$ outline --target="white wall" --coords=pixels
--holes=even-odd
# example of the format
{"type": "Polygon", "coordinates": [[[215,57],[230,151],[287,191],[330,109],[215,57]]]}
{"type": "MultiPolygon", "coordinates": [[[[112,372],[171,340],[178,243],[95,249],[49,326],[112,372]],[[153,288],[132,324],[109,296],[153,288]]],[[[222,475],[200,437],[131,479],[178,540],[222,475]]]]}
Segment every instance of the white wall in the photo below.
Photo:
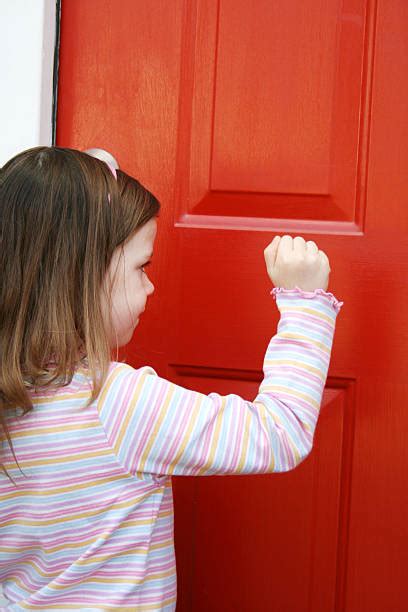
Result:
{"type": "Polygon", "coordinates": [[[0,132],[0,166],[11,157],[22,150],[39,145],[50,145],[52,141],[52,98],[56,11],[56,0],[0,0],[0,55],[1,59],[0,132]]]}
{"type": "MultiPolygon", "coordinates": [[[[32,146],[52,144],[52,99],[54,51],[56,28],[56,0],[0,0],[0,49],[1,65],[0,80],[1,84],[0,107],[0,166],[17,153],[32,146]]],[[[0,584],[0,607],[6,603],[1,594],[0,584]]]]}

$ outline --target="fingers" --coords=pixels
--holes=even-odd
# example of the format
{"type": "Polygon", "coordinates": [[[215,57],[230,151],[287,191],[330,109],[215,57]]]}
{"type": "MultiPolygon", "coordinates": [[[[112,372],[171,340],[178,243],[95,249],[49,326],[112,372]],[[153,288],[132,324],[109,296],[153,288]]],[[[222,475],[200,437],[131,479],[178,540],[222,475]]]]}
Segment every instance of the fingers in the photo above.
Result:
{"type": "Polygon", "coordinates": [[[291,236],[289,235],[285,235],[281,238],[279,246],[279,251],[293,250],[293,240],[291,236]]]}
{"type": "Polygon", "coordinates": [[[278,249],[281,238],[280,236],[275,236],[271,243],[267,246],[264,252],[265,259],[268,265],[272,265],[272,267],[275,263],[278,249]]]}
{"type": "MultiPolygon", "coordinates": [[[[300,236],[293,238],[289,235],[285,235],[280,238],[280,242],[279,246],[282,250],[287,249],[298,251],[302,251],[307,250],[313,253],[317,253],[319,251],[318,247],[314,241],[308,241],[306,242],[304,238],[300,236]]],[[[274,241],[279,237],[280,236],[275,236],[274,241]]]]}
{"type": "Polygon", "coordinates": [[[298,236],[293,239],[293,249],[295,252],[304,253],[306,249],[306,243],[303,237],[298,236]]]}
{"type": "Polygon", "coordinates": [[[327,255],[324,251],[320,250],[319,251],[319,255],[323,260],[328,267],[329,270],[329,274],[331,271],[329,259],[327,255]]]}
{"type": "MultiPolygon", "coordinates": [[[[283,257],[289,252],[294,252],[300,254],[308,253],[316,255],[323,252],[319,250],[317,244],[313,241],[306,241],[303,237],[297,235],[294,239],[289,235],[285,235],[283,236],[276,236],[264,251],[265,255],[268,254],[268,260],[270,264],[275,265],[277,259],[281,259],[283,257]]],[[[324,256],[327,260],[327,257],[324,253],[324,256]]]]}
{"type": "Polygon", "coordinates": [[[305,241],[303,237],[298,236],[293,239],[293,250],[296,251],[302,252],[306,251],[312,253],[318,253],[319,251],[318,247],[314,241],[305,241]]]}
{"type": "Polygon", "coordinates": [[[267,270],[270,279],[274,285],[289,288],[297,287],[312,291],[317,288],[327,289],[330,270],[329,260],[325,252],[320,250],[314,241],[307,241],[299,235],[293,238],[289,235],[283,236],[275,236],[264,252],[267,270]]]}
{"type": "Polygon", "coordinates": [[[313,253],[318,253],[319,251],[318,247],[314,241],[307,241],[306,243],[307,251],[313,253]]]}

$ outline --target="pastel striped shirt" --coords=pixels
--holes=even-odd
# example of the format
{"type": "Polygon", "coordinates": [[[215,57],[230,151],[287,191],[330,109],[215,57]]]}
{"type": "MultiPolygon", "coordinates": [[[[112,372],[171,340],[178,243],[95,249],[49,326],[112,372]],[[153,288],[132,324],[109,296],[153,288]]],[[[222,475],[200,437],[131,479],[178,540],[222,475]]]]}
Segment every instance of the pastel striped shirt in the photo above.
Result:
{"type": "Polygon", "coordinates": [[[332,294],[319,290],[312,292],[275,288],[272,292],[281,315],[276,335],[269,341],[264,360],[264,378],[252,403],[236,395],[203,394],[188,390],[159,377],[149,366],[135,369],[126,364],[112,362],[107,379],[97,400],[88,407],[83,407],[90,395],[90,383],[85,370],[78,369],[68,386],[33,396],[34,409],[22,417],[10,414],[8,423],[22,473],[15,467],[10,452],[6,450],[6,466],[14,482],[0,474],[0,580],[9,603],[3,610],[120,610],[125,611],[174,610],[176,602],[176,574],[173,533],[172,475],[250,474],[288,471],[296,467],[310,452],[329,365],[336,317],[342,305],[332,294]]]}

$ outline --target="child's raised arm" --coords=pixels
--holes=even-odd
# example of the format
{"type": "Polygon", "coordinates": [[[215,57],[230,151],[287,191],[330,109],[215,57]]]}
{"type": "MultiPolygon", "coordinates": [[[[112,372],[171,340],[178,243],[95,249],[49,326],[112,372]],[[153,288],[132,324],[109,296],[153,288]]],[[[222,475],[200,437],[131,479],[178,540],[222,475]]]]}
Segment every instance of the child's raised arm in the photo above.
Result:
{"type": "Polygon", "coordinates": [[[342,305],[332,294],[325,291],[330,270],[327,256],[312,243],[307,243],[300,237],[285,236],[281,239],[276,238],[265,251],[268,275],[281,285],[272,291],[281,315],[276,335],[269,342],[264,361],[264,378],[255,399],[251,403],[234,394],[223,396],[216,393],[206,395],[185,389],[157,376],[149,367],[136,370],[124,364],[118,364],[111,372],[100,397],[99,412],[111,446],[123,467],[132,473],[191,475],[266,473],[286,471],[296,467],[310,452],[328,370],[336,317],[342,305]]]}

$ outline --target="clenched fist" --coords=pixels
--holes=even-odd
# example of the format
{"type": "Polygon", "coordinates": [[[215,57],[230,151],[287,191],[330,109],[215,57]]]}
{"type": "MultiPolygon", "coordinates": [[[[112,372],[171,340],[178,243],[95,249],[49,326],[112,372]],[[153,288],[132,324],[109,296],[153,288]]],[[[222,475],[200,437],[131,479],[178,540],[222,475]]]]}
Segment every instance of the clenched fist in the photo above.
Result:
{"type": "Polygon", "coordinates": [[[323,251],[319,250],[315,242],[311,241],[306,241],[300,236],[293,238],[289,235],[276,236],[271,243],[267,246],[264,252],[268,275],[275,286],[290,289],[297,287],[305,291],[313,291],[319,288],[327,291],[330,271],[329,259],[323,251]]]}

